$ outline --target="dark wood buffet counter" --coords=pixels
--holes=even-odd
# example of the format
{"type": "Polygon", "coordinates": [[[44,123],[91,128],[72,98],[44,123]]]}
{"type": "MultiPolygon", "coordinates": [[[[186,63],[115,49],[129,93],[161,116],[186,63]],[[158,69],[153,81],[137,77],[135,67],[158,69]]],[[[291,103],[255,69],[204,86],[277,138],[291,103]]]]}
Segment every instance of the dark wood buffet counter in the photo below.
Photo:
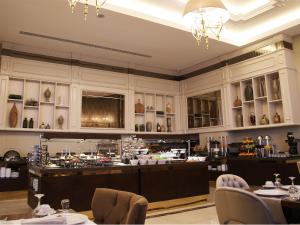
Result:
{"type": "Polygon", "coordinates": [[[94,192],[96,188],[104,187],[132,192],[145,196],[149,202],[166,200],[192,196],[209,194],[209,188],[207,163],[194,162],[192,163],[177,163],[161,165],[129,166],[112,166],[92,168],[56,169],[57,168],[46,169],[35,167],[29,167],[29,171],[30,181],[28,193],[28,204],[33,208],[37,205],[37,200],[34,196],[35,193],[42,193],[46,195],[42,198],[42,204],[49,204],[56,209],[61,208],[60,201],[65,198],[70,199],[70,207],[77,211],[89,210],[94,192]]]}
{"type": "Polygon", "coordinates": [[[284,184],[290,184],[290,181],[288,177],[292,176],[296,177],[295,181],[297,184],[300,183],[299,171],[298,170],[297,163],[300,159],[300,157],[284,158],[266,158],[260,159],[262,158],[242,157],[238,157],[234,158],[228,158],[226,159],[228,167],[228,173],[234,174],[242,177],[251,185],[263,185],[266,180],[270,180],[274,181],[274,173],[280,173],[281,182],[284,184]]]}

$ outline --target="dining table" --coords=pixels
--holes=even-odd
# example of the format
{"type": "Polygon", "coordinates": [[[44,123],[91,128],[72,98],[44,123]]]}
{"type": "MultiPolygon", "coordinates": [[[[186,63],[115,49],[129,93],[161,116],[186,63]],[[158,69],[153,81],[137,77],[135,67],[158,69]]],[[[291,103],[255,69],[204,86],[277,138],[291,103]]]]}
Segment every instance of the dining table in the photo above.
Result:
{"type": "MultiPolygon", "coordinates": [[[[260,193],[256,191],[262,191],[268,192],[266,189],[258,187],[252,187],[251,190],[254,193],[262,199],[264,201],[268,204],[269,204],[271,199],[274,199],[274,201],[280,199],[281,208],[287,223],[290,224],[300,224],[300,199],[298,200],[291,200],[288,195],[288,191],[287,190],[279,189],[284,192],[284,190],[286,194],[275,196],[277,195],[272,196],[272,194],[269,194],[264,195],[263,192],[261,194],[257,194],[255,193],[260,193]]],[[[270,189],[270,193],[274,190],[275,189],[270,189]]]]}
{"type": "Polygon", "coordinates": [[[79,213],[73,212],[69,213],[57,213],[43,217],[37,218],[33,218],[31,213],[20,214],[11,214],[7,216],[0,216],[0,224],[3,225],[7,224],[8,225],[22,225],[43,224],[55,224],[76,225],[78,224],[83,225],[93,225],[97,224],[92,221],[85,215],[79,213]]]}

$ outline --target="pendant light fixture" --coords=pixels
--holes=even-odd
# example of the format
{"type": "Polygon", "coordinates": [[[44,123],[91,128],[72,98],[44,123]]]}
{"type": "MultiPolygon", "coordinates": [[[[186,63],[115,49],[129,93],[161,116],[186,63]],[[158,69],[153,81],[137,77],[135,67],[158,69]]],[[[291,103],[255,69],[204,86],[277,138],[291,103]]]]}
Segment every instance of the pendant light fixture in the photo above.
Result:
{"type": "Polygon", "coordinates": [[[203,39],[206,44],[206,48],[208,48],[208,37],[214,37],[219,41],[220,36],[223,26],[230,18],[230,13],[225,7],[221,0],[191,0],[186,4],[183,15],[184,23],[190,29],[198,44],[198,46],[203,39]]]}

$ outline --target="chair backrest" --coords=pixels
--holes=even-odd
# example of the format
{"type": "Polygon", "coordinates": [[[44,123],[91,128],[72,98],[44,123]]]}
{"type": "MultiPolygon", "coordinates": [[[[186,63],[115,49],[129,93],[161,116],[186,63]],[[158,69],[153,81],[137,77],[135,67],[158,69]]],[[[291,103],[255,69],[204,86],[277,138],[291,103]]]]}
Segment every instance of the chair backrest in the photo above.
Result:
{"type": "Polygon", "coordinates": [[[267,205],[259,198],[254,194],[248,191],[236,188],[225,187],[221,187],[215,190],[215,201],[217,212],[218,217],[220,224],[238,223],[245,224],[274,224],[274,220],[272,216],[271,212],[267,205]]]}
{"type": "Polygon", "coordinates": [[[244,189],[250,189],[250,188],[246,181],[242,178],[238,176],[231,174],[223,174],[218,177],[216,183],[216,188],[225,187],[230,187],[244,189]]]}
{"type": "Polygon", "coordinates": [[[144,224],[148,205],[148,201],[142,196],[133,193],[103,188],[96,188],[95,192],[93,197],[91,206],[94,218],[96,223],[100,224],[144,224]]]}

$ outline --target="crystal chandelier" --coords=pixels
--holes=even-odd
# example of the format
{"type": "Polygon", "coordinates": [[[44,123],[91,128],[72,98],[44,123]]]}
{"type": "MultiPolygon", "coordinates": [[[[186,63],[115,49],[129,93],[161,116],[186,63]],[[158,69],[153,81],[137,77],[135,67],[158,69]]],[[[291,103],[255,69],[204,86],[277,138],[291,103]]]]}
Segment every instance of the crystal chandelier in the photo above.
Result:
{"type": "Polygon", "coordinates": [[[230,14],[221,1],[222,0],[191,0],[186,4],[183,16],[184,24],[190,29],[199,46],[202,40],[204,40],[206,44],[206,48],[208,48],[208,40],[209,36],[212,37],[216,37],[219,41],[220,36],[223,26],[230,18],[230,14]]]}
{"type": "MultiPolygon", "coordinates": [[[[106,0],[95,0],[96,13],[98,17],[100,15],[100,11],[101,11],[103,5],[105,4],[106,0]]],[[[80,0],[68,0],[70,6],[72,11],[73,14],[74,12],[75,6],[76,6],[79,1],[80,0]]],[[[89,0],[85,0],[84,7],[84,16],[85,20],[87,19],[88,11],[89,4],[88,3],[89,0]]]]}

